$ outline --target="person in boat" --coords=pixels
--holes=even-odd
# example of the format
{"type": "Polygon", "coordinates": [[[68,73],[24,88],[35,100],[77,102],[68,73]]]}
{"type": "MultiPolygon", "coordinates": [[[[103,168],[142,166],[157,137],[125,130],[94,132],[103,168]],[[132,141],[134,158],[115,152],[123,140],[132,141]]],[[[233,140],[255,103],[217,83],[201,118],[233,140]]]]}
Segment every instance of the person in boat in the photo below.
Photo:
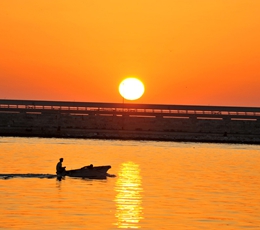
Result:
{"type": "Polygon", "coordinates": [[[67,168],[62,166],[63,158],[60,158],[60,159],[56,166],[56,174],[60,174],[59,175],[64,173],[66,170],[65,168],[67,168]]]}

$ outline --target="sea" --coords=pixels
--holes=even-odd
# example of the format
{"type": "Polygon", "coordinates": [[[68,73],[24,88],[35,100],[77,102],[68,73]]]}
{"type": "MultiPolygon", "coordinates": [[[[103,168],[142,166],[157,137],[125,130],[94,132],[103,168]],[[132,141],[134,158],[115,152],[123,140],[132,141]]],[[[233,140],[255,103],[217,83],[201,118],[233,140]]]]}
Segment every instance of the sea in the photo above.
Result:
{"type": "Polygon", "coordinates": [[[168,142],[146,141],[76,139],[40,138],[0,137],[0,229],[19,229],[23,230],[40,229],[80,229],[103,230],[126,229],[173,230],[212,230],[217,229],[225,230],[260,229],[260,145],[222,144],[187,142],[168,142]],[[76,169],[91,164],[95,166],[111,165],[107,179],[94,179],[65,177],[61,180],[49,175],[55,175],[56,165],[60,157],[64,158],[63,166],[67,169],[76,169]]]}

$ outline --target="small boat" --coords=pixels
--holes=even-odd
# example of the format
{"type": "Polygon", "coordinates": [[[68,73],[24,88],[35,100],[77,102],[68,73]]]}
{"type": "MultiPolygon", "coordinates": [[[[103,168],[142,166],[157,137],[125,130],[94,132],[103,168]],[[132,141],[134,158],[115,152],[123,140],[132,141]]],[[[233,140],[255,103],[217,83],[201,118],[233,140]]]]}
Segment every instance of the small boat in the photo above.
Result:
{"type": "MultiPolygon", "coordinates": [[[[78,169],[66,170],[63,174],[62,176],[77,177],[95,179],[104,179],[109,175],[107,172],[111,167],[110,165],[104,166],[94,166],[91,164],[92,165],[81,167],[83,168],[78,169]]],[[[59,176],[58,174],[57,176],[59,176]]]]}

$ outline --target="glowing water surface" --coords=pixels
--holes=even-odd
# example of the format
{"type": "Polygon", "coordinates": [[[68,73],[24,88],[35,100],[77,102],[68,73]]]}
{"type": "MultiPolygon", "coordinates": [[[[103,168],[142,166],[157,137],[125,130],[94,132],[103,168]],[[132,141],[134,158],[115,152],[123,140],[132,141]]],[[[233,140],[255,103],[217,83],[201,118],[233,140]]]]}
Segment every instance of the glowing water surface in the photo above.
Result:
{"type": "Polygon", "coordinates": [[[188,143],[100,140],[21,138],[0,137],[0,174],[21,174],[20,177],[9,178],[0,177],[0,229],[168,229],[187,230],[210,229],[260,229],[260,146],[254,145],[239,145],[188,143]],[[69,169],[78,168],[91,163],[95,165],[112,165],[108,173],[117,175],[103,180],[95,180],[75,178],[69,178],[59,181],[54,177],[45,177],[41,175],[55,175],[55,166],[60,157],[64,157],[64,165],[69,169]],[[21,176],[26,173],[37,175],[32,177],[21,176]]]}

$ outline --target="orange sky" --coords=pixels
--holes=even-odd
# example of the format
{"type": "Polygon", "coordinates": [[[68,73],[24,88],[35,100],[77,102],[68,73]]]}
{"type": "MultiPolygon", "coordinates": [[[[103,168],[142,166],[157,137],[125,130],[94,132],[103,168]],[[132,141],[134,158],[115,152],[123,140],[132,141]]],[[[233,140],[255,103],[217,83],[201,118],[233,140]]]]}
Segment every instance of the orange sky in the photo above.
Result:
{"type": "Polygon", "coordinates": [[[151,0],[54,0],[0,0],[0,99],[22,99],[61,100],[95,102],[123,102],[117,88],[119,84],[126,76],[137,76],[144,84],[146,88],[145,95],[135,103],[218,105],[260,106],[260,0],[151,0]]]}

